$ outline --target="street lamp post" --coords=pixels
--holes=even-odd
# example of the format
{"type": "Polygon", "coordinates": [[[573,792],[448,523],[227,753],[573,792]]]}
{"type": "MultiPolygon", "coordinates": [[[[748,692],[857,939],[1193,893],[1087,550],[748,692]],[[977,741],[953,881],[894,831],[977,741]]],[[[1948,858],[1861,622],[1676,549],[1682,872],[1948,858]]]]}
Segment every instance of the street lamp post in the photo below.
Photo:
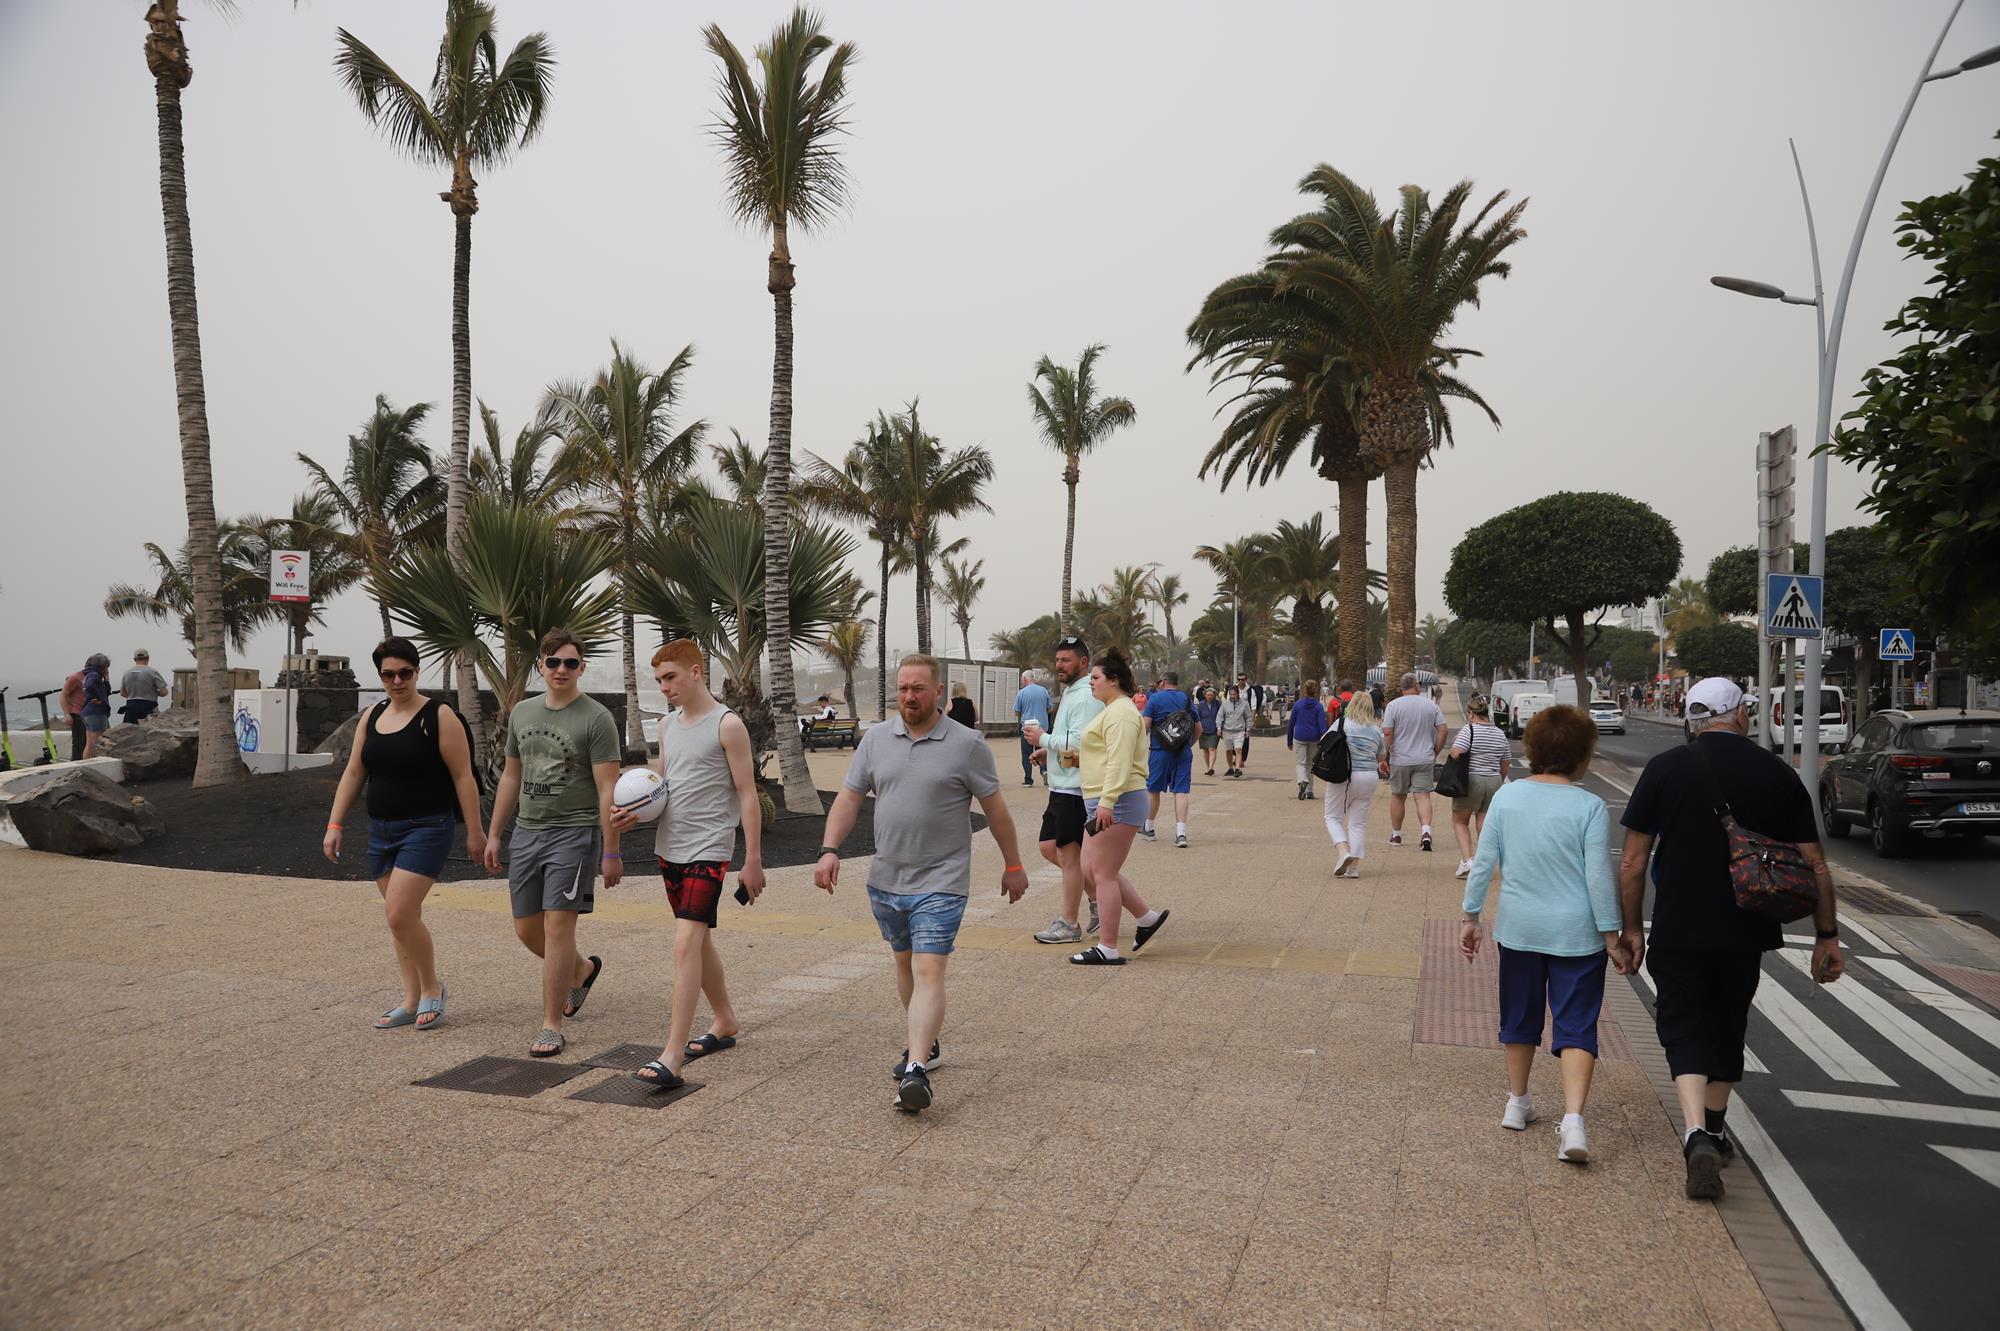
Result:
{"type": "MultiPolygon", "coordinates": [[[[1813,444],[1813,473],[1810,523],[1809,570],[1815,576],[1824,576],[1828,465],[1826,448],[1830,441],[1831,412],[1838,353],[1847,305],[1864,237],[1891,159],[1924,84],[2000,62],[2000,46],[1988,48],[1946,69],[1933,70],[1938,53],[1964,1],[1955,0],[1905,101],[1877,167],[1855,225],[1830,319],[1825,314],[1823,298],[1819,293],[1817,247],[1814,239],[1815,299],[1788,296],[1778,287],[1740,279],[1712,278],[1714,284],[1749,295],[1820,307],[1821,321],[1818,394],[1813,444]]],[[[1808,639],[1802,697],[1805,727],[1801,742],[1799,774],[1814,798],[1816,815],[1824,639],[1808,639]]],[[[1809,200],[1807,204],[1809,240],[1812,230],[1809,200]]]]}

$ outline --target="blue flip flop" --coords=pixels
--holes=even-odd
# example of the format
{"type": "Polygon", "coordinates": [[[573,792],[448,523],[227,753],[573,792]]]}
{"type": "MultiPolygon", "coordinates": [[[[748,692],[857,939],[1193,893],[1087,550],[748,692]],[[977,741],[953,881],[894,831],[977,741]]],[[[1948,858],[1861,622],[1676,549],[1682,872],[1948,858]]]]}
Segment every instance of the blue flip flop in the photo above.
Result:
{"type": "Polygon", "coordinates": [[[413,1024],[416,1020],[416,1014],[399,1005],[384,1013],[374,1024],[374,1029],[385,1030],[413,1024]]]}
{"type": "Polygon", "coordinates": [[[417,1019],[427,1013],[436,1013],[434,1019],[428,1023],[417,1021],[417,1029],[422,1030],[436,1029],[441,1023],[445,1010],[445,1005],[449,987],[440,984],[440,995],[436,999],[428,998],[421,999],[416,1012],[417,1019]]]}

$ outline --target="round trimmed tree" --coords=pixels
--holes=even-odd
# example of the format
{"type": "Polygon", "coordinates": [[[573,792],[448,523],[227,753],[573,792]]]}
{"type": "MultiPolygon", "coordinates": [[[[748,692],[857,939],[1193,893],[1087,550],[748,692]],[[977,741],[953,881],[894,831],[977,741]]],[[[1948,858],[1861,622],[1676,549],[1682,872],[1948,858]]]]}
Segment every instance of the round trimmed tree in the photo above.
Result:
{"type": "Polygon", "coordinates": [[[1516,623],[1536,622],[1566,652],[1576,679],[1579,706],[1590,702],[1590,660],[1603,626],[1589,622],[1594,613],[1611,607],[1637,604],[1664,593],[1680,569],[1683,551],[1673,524],[1642,502],[1611,493],[1564,491],[1513,508],[1470,530],[1454,550],[1445,583],[1446,602],[1456,615],[1516,623]]]}

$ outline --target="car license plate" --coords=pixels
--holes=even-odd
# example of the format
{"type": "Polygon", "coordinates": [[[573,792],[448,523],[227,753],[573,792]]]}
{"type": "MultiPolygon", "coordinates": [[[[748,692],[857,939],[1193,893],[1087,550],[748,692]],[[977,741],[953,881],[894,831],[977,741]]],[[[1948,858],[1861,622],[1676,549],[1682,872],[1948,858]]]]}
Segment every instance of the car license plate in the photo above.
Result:
{"type": "Polygon", "coordinates": [[[1960,804],[1960,813],[1967,815],[1993,815],[2000,814],[2000,802],[1968,802],[1960,804]]]}

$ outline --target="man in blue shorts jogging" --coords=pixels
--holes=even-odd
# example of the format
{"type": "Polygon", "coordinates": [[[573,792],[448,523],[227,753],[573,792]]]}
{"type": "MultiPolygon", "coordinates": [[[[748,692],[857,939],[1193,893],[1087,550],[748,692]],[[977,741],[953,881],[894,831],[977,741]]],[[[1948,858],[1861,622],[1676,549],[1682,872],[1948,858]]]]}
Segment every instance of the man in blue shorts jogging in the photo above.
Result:
{"type": "Polygon", "coordinates": [[[1188,695],[1180,689],[1177,673],[1169,671],[1160,676],[1159,685],[1149,696],[1142,714],[1151,737],[1148,774],[1149,814],[1141,834],[1148,842],[1156,839],[1155,825],[1163,793],[1172,793],[1176,823],[1175,847],[1188,848],[1187,823],[1190,808],[1193,749],[1201,734],[1201,725],[1193,712],[1188,695]]]}

